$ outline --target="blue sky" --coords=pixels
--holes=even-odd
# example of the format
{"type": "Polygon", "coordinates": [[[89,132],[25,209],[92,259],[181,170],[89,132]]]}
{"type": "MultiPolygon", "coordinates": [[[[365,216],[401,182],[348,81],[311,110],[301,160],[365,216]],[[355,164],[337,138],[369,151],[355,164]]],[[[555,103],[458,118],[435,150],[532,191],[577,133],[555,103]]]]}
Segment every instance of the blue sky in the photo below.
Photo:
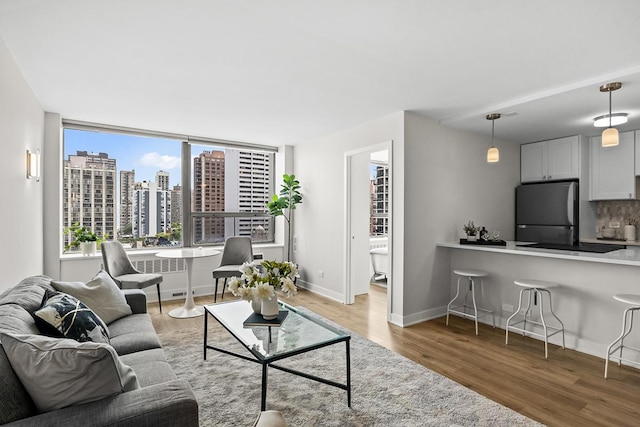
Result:
{"type": "MultiPolygon", "coordinates": [[[[136,182],[147,181],[154,181],[157,170],[169,171],[170,187],[180,184],[181,152],[181,141],[158,138],[154,138],[122,134],[65,129],[64,134],[64,160],[68,159],[68,155],[74,155],[79,151],[89,151],[94,153],[107,152],[110,158],[115,158],[117,170],[135,170],[135,178],[136,182]]],[[[192,146],[192,155],[196,156],[202,151],[216,149],[215,147],[201,147],[192,146]]]]}
{"type": "MultiPolygon", "coordinates": [[[[110,158],[115,158],[117,170],[135,170],[135,178],[136,182],[147,181],[154,181],[156,172],[162,170],[169,172],[170,188],[180,184],[181,152],[181,142],[177,140],[162,139],[122,134],[65,129],[64,134],[64,160],[68,159],[68,155],[74,155],[79,151],[88,151],[96,153],[103,152],[108,153],[110,158]]],[[[204,147],[192,146],[192,155],[197,156],[202,150],[215,150],[215,147],[204,147]]],[[[371,179],[375,178],[375,165],[370,165],[371,179]]]]}

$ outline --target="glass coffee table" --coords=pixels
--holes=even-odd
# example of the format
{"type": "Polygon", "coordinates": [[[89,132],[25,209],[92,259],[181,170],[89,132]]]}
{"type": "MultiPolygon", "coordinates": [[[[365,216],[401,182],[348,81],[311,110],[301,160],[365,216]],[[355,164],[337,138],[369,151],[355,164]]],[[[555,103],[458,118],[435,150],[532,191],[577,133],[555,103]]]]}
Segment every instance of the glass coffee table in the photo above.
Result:
{"type": "Polygon", "coordinates": [[[251,304],[241,300],[213,305],[205,305],[204,338],[204,359],[206,360],[208,349],[214,350],[229,355],[253,362],[262,364],[261,411],[266,410],[266,401],[268,368],[273,368],[342,389],[347,391],[347,405],[351,408],[350,347],[350,335],[306,314],[283,302],[279,302],[280,310],[288,310],[288,315],[280,326],[258,326],[244,327],[243,323],[252,313],[251,304]],[[346,356],[346,384],[333,381],[278,365],[274,363],[283,359],[336,344],[345,342],[346,356]],[[222,348],[209,345],[207,338],[209,316],[213,317],[235,338],[241,343],[251,356],[235,353],[222,348]]]}

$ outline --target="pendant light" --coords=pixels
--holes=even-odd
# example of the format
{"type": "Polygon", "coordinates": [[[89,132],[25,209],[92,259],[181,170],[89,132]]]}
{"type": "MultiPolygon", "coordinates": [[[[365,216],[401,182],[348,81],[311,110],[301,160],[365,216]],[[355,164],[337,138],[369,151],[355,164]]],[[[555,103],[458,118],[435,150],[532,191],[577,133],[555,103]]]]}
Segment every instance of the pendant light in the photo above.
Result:
{"type": "Polygon", "coordinates": [[[492,124],[492,135],[491,146],[487,152],[487,162],[492,163],[499,162],[499,152],[498,148],[494,144],[494,128],[495,120],[499,119],[502,116],[498,113],[487,114],[486,119],[491,120],[492,124]]]}
{"type": "Polygon", "coordinates": [[[605,84],[600,87],[600,92],[609,92],[609,126],[602,133],[602,147],[606,147],[617,146],[619,143],[619,139],[618,130],[612,126],[611,119],[612,121],[612,92],[621,88],[622,85],[621,82],[614,82],[605,84]]]}

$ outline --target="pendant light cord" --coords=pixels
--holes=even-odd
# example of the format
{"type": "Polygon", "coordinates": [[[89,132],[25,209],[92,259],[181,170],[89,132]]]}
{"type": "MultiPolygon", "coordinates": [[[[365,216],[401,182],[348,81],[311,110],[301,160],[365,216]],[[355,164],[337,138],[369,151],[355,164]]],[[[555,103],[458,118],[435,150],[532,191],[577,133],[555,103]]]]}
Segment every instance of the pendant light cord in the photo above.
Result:
{"type": "Polygon", "coordinates": [[[610,106],[609,111],[609,126],[611,129],[612,125],[612,116],[611,118],[612,112],[612,92],[610,89],[609,94],[610,98],[609,102],[610,106]]]}
{"type": "Polygon", "coordinates": [[[494,133],[495,119],[490,120],[492,121],[492,147],[494,147],[494,133]]]}

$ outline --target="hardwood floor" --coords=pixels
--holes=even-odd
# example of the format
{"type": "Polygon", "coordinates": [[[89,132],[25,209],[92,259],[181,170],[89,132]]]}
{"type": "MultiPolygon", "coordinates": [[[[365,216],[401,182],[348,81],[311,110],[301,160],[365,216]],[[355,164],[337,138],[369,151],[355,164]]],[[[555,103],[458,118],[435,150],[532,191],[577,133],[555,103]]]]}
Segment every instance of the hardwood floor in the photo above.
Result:
{"type": "MultiPolygon", "coordinates": [[[[544,359],[543,343],[538,340],[510,334],[509,346],[504,345],[504,330],[480,324],[480,336],[475,336],[473,322],[452,315],[447,328],[444,317],[405,328],[386,323],[386,289],[371,285],[370,294],[357,297],[354,305],[345,305],[303,290],[295,297],[282,299],[295,306],[303,306],[361,335],[459,383],[495,401],[549,426],[635,426],[640,424],[640,370],[610,363],[608,380],[603,378],[604,359],[550,345],[548,361],[544,359]]],[[[202,318],[188,319],[172,319],[166,314],[169,310],[182,304],[182,300],[163,302],[164,314],[159,315],[157,305],[148,307],[157,331],[169,331],[202,327],[202,318]]],[[[200,304],[212,304],[212,296],[195,299],[200,304]]],[[[234,298],[225,294],[225,300],[234,298]]],[[[614,338],[618,331],[611,331],[614,338]]]]}

